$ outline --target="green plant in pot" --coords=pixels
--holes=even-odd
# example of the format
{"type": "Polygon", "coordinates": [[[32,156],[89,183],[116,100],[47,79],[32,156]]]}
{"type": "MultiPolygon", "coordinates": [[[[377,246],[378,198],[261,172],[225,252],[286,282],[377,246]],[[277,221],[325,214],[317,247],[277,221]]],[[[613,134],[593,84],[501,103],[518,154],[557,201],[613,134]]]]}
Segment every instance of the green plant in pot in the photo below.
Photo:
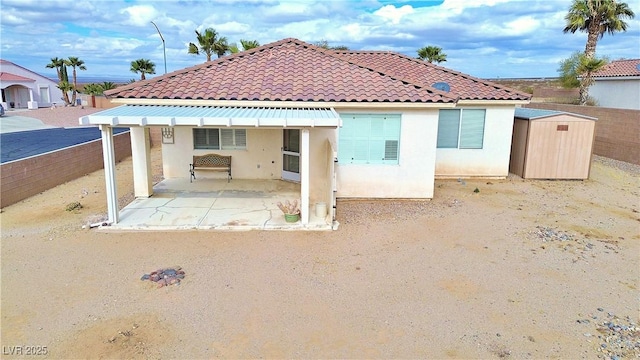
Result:
{"type": "Polygon", "coordinates": [[[283,203],[278,201],[277,205],[284,215],[286,222],[294,223],[298,221],[300,217],[300,210],[299,201],[296,199],[291,202],[287,200],[283,203]]]}

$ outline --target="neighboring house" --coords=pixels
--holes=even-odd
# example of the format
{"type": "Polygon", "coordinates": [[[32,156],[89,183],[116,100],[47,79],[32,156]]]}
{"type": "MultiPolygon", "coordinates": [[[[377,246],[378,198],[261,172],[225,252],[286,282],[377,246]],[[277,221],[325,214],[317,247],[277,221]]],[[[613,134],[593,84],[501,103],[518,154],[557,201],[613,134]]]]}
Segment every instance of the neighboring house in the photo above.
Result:
{"type": "Polygon", "coordinates": [[[628,60],[616,60],[611,62],[599,71],[593,74],[594,83],[589,88],[589,95],[596,100],[599,106],[604,107],[627,109],[640,110],[640,59],[632,59],[628,60]]]}
{"type": "Polygon", "coordinates": [[[105,92],[113,102],[125,105],[81,118],[81,124],[100,124],[103,134],[110,221],[117,222],[118,215],[115,189],[112,130],[114,126],[131,128],[136,197],[152,196],[147,127],[163,127],[163,133],[172,140],[162,145],[163,171],[165,178],[187,178],[192,156],[212,152],[233,156],[233,179],[282,179],[299,182],[303,225],[309,218],[309,204],[320,202],[335,205],[333,196],[340,198],[398,198],[427,199],[433,197],[435,177],[507,177],[515,106],[529,103],[530,95],[400,54],[390,52],[326,50],[295,39],[285,39],[264,46],[105,92]]]}
{"type": "Polygon", "coordinates": [[[21,108],[36,109],[39,107],[49,107],[54,103],[62,103],[62,92],[57,86],[56,82],[34,72],[9,61],[0,59],[0,74],[1,102],[5,109],[21,108]]]}

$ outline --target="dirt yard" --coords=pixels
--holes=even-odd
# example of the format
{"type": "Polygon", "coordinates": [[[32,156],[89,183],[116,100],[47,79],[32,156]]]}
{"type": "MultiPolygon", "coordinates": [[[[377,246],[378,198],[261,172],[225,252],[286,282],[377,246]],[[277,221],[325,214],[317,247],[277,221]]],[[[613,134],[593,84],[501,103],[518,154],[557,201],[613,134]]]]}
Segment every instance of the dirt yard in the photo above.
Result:
{"type": "MultiPolygon", "coordinates": [[[[436,181],[435,198],[429,202],[338,202],[338,232],[120,232],[82,229],[82,225],[106,214],[103,172],[95,172],[2,210],[1,220],[1,304],[2,358],[164,358],[597,358],[637,358],[640,354],[639,302],[640,270],[640,173],[636,167],[597,157],[590,181],[456,180],[436,181]],[[178,264],[187,274],[180,284],[157,288],[152,282],[139,280],[146,273],[178,264]],[[64,209],[70,202],[79,201],[84,208],[70,212],[64,209]]],[[[130,159],[117,164],[119,192],[126,201],[132,191],[130,159]]],[[[154,149],[154,162],[159,162],[158,149],[154,149]]]]}

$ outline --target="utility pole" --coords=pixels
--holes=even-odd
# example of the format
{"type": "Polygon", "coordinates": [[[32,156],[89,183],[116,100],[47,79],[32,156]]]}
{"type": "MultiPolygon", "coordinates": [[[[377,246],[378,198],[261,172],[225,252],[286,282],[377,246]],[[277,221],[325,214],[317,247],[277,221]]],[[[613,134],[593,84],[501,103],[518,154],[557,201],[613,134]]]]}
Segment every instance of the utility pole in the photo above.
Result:
{"type": "Polygon", "coordinates": [[[156,24],[152,21],[150,22],[153,24],[157,31],[162,41],[163,46],[164,64],[164,72],[166,75],[167,71],[166,56],[166,52],[165,41],[159,29],[156,24]]]}

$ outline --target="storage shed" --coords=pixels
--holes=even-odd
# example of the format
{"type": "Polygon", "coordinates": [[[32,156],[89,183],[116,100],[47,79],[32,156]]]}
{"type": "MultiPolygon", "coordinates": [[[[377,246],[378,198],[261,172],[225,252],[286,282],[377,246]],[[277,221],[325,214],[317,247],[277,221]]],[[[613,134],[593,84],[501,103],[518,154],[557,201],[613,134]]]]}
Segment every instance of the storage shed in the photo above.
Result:
{"type": "Polygon", "coordinates": [[[596,118],[570,113],[551,110],[524,108],[516,108],[513,132],[510,163],[510,172],[527,179],[587,179],[589,176],[595,132],[595,124],[596,118]]]}

